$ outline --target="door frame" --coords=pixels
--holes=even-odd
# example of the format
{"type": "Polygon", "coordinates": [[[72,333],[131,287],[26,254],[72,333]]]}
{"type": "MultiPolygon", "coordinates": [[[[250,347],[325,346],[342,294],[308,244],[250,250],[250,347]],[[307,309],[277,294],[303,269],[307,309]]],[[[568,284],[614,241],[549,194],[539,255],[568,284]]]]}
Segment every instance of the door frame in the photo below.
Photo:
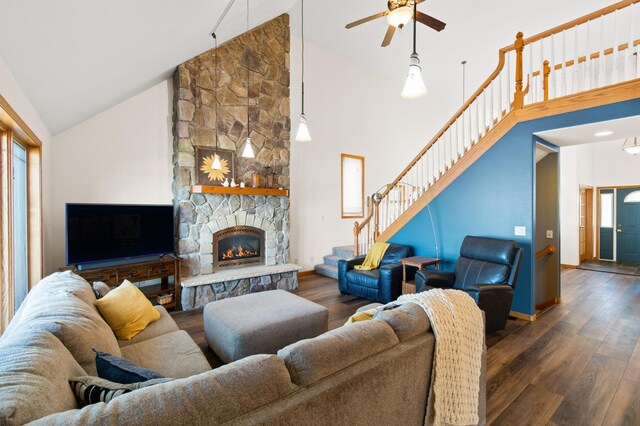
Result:
{"type": "MultiPolygon", "coordinates": [[[[580,192],[585,189],[586,201],[586,219],[585,230],[586,258],[585,260],[593,260],[597,258],[594,255],[594,223],[595,225],[593,212],[594,204],[593,200],[596,188],[592,186],[580,184],[578,194],[578,224],[580,228],[580,192]]],[[[580,257],[580,231],[578,231],[578,246],[579,264],[583,261],[580,257]]]]}
{"type": "MultiPolygon", "coordinates": [[[[613,232],[614,238],[613,246],[614,250],[614,256],[613,262],[617,262],[617,252],[616,248],[617,244],[617,236],[615,231],[617,223],[617,190],[621,189],[640,188],[640,184],[634,185],[605,186],[596,187],[595,190],[597,195],[596,200],[596,220],[595,224],[598,225],[600,222],[600,194],[601,190],[614,189],[614,234],[613,232]]],[[[596,232],[596,259],[600,261],[600,243],[599,232],[596,232]]],[[[605,261],[609,261],[606,258],[605,261]]]]}

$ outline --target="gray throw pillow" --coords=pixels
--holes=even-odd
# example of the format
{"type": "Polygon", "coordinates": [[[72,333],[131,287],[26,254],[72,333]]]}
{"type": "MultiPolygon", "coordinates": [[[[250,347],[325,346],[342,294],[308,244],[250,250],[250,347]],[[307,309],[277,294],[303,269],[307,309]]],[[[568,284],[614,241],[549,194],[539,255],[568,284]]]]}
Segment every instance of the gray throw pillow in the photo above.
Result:
{"type": "Polygon", "coordinates": [[[93,290],[96,297],[96,299],[100,299],[104,297],[110,291],[110,287],[105,283],[100,281],[94,281],[92,285],[93,290]]]}

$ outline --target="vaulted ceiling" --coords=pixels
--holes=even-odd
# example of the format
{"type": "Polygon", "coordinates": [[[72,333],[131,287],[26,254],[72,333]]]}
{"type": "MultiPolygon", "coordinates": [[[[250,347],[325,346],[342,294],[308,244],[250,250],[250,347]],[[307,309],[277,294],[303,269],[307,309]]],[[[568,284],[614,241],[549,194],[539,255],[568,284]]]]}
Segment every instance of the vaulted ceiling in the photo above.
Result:
{"type": "MultiPolygon", "coordinates": [[[[57,1],[35,0],[0,0],[1,23],[0,28],[0,55],[52,133],[56,134],[146,89],[170,76],[178,64],[214,46],[209,33],[227,4],[227,0],[73,0],[57,1]]],[[[484,0],[427,0],[418,8],[448,23],[447,27],[441,34],[420,26],[418,44],[428,81],[439,90],[445,90],[439,82],[447,81],[446,94],[461,100],[461,90],[457,89],[461,60],[468,60],[469,79],[467,95],[495,68],[498,48],[511,43],[517,30],[531,35],[607,5],[611,0],[575,0],[560,2],[553,0],[484,0]],[[453,92],[453,78],[457,88],[453,92]]],[[[399,91],[407,68],[411,45],[410,26],[395,36],[391,46],[383,49],[379,47],[386,27],[385,19],[381,19],[347,31],[343,28],[346,23],[386,9],[386,0],[306,0],[305,5],[305,35],[309,41],[361,65],[369,70],[398,80],[399,91]]],[[[297,0],[251,0],[251,27],[286,12],[292,12],[292,32],[299,35],[299,5],[297,0]]],[[[237,0],[218,31],[221,42],[244,32],[246,24],[246,0],[237,0]]]]}

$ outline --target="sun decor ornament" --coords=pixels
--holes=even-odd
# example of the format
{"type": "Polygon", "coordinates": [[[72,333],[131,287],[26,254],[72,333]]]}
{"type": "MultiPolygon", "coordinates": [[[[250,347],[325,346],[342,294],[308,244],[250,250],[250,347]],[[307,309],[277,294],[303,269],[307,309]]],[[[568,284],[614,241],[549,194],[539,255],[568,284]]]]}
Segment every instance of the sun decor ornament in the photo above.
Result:
{"type": "Polygon", "coordinates": [[[230,173],[228,162],[226,159],[220,158],[221,168],[217,170],[213,168],[214,155],[203,158],[203,163],[200,169],[203,172],[207,174],[210,181],[214,182],[218,181],[222,182],[225,178],[226,175],[230,173]]]}

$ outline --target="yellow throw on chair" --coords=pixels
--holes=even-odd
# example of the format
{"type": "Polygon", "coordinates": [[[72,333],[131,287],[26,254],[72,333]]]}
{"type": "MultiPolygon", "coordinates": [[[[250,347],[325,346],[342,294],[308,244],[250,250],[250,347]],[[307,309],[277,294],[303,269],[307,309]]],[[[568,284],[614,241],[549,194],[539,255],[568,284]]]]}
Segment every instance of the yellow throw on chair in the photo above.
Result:
{"type": "Polygon", "coordinates": [[[367,254],[364,261],[361,265],[356,265],[354,268],[358,270],[370,270],[377,269],[386,251],[390,244],[379,242],[375,242],[367,254]]]}

